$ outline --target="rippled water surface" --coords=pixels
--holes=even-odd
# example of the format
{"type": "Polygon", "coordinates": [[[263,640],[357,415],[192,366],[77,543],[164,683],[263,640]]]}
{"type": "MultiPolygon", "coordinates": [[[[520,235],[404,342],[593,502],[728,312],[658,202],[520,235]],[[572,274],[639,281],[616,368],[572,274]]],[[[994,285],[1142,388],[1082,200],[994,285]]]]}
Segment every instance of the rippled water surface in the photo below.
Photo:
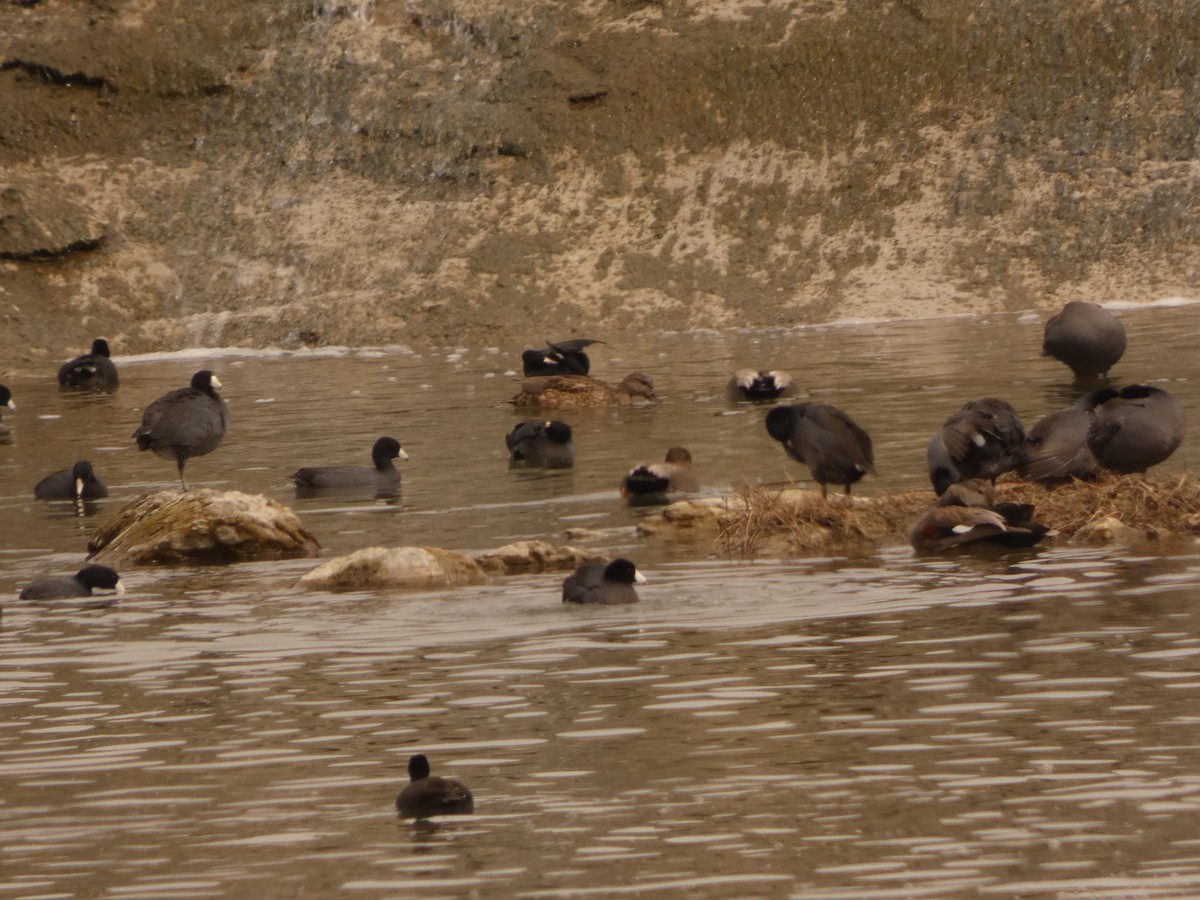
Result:
{"type": "MultiPolygon", "coordinates": [[[[764,433],[761,408],[729,407],[722,392],[730,371],[747,364],[789,368],[812,396],[844,407],[875,436],[878,475],[862,493],[924,486],[923,446],[931,431],[967,398],[993,393],[1012,401],[1028,423],[1075,396],[1066,368],[1040,357],[1040,317],[1001,317],[754,333],[616,337],[592,354],[595,374],[615,380],[635,368],[652,374],[664,399],[656,408],[562,414],[576,428],[576,468],[548,473],[508,470],[502,436],[520,417],[503,404],[520,347],[180,356],[120,362],[123,384],[113,397],[60,396],[49,372],[8,378],[19,406],[0,451],[0,897],[590,896],[887,897],[950,896],[1179,897],[1200,895],[1200,557],[1195,542],[1111,548],[1050,547],[996,557],[917,558],[901,545],[852,557],[728,561],[701,547],[637,538],[632,526],[651,510],[623,506],[614,489],[623,471],[680,443],[691,448],[706,492],[805,476],[764,433]],[[587,527],[587,546],[632,556],[649,578],[637,607],[567,610],[558,600],[559,575],[518,576],[455,592],[320,594],[294,586],[314,560],[125,572],[130,591],[116,602],[21,603],[15,592],[35,574],[77,570],[90,532],[126,500],[175,480],[172,464],[134,450],[129,438],[145,404],[204,365],[219,372],[233,416],[229,440],[188,467],[193,484],[265,493],[296,508],[330,556],[372,544],[418,543],[470,550],[587,527]],[[304,464],[364,461],[379,434],[395,434],[409,453],[400,497],[295,497],[286,474],[304,464]],[[397,820],[392,806],[408,754],[420,751],[475,790],[477,814],[417,824],[397,820]],[[113,491],[78,517],[71,504],[34,503],[31,487],[44,473],[88,457],[113,491]]],[[[1116,380],[1155,380],[1181,397],[1191,424],[1200,423],[1199,305],[1121,311],[1131,343],[1116,380]]],[[[1178,471],[1193,464],[1193,437],[1164,468],[1178,471]]]]}

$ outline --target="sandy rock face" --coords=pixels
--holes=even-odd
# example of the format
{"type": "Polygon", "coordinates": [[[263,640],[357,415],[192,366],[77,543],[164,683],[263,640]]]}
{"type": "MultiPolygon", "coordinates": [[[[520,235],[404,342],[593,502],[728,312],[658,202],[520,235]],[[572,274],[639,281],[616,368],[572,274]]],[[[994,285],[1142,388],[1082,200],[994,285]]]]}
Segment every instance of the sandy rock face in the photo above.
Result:
{"type": "Polygon", "coordinates": [[[338,557],[307,572],[300,580],[301,586],[336,591],[348,591],[385,588],[416,588],[445,587],[481,583],[487,579],[485,573],[475,561],[461,554],[438,548],[409,546],[390,548],[377,546],[360,549],[346,556],[338,557]]]}
{"type": "Polygon", "coordinates": [[[200,489],[183,493],[173,490],[161,490],[145,494],[125,506],[99,528],[87,545],[93,561],[110,565],[216,563],[315,556],[320,545],[292,510],[262,495],[200,489]]]}

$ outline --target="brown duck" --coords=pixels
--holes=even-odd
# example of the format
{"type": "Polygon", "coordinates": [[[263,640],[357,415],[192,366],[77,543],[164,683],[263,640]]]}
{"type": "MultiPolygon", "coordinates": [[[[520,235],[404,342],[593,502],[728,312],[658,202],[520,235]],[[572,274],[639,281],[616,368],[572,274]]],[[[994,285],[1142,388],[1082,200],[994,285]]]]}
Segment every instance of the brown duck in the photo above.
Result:
{"type": "Polygon", "coordinates": [[[652,402],[658,402],[650,376],[640,373],[634,373],[627,376],[616,386],[588,376],[576,375],[561,375],[527,378],[520,381],[521,389],[509,402],[518,407],[537,407],[545,409],[569,409],[620,405],[629,407],[635,398],[644,398],[652,402]]]}

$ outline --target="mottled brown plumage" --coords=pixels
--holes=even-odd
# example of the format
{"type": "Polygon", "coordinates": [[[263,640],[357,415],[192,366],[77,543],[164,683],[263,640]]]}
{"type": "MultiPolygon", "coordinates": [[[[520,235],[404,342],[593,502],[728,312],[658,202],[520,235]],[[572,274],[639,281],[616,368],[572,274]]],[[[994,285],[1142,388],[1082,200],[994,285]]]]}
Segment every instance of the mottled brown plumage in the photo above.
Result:
{"type": "Polygon", "coordinates": [[[509,402],[518,407],[536,407],[546,409],[569,409],[618,405],[627,406],[633,403],[634,398],[643,398],[652,402],[657,402],[652,379],[643,373],[634,373],[625,377],[618,385],[614,386],[598,379],[580,375],[560,375],[529,378],[520,381],[521,389],[509,402]]]}

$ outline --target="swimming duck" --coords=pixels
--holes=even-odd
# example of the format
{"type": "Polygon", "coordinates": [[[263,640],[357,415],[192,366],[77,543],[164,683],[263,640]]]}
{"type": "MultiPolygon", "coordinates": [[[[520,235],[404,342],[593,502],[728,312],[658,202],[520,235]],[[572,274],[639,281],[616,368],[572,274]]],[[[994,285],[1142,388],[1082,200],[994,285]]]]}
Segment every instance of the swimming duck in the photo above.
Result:
{"type": "Polygon", "coordinates": [[[86,460],[80,460],[70,469],[62,469],[47,475],[36,484],[34,490],[35,498],[43,500],[87,500],[108,497],[108,489],[105,483],[96,475],[90,462],[86,460]]]}
{"type": "Polygon", "coordinates": [[[401,472],[394,466],[393,459],[408,460],[408,455],[394,437],[382,436],[374,442],[371,453],[373,466],[342,465],[300,468],[289,477],[297,487],[310,489],[372,486],[383,488],[395,486],[401,479],[401,472]]]}
{"type": "Polygon", "coordinates": [[[1025,430],[1015,409],[1005,401],[991,396],[968,402],[947,420],[931,438],[927,447],[927,462],[930,480],[936,492],[941,495],[950,484],[972,478],[985,478],[994,482],[999,475],[1015,467],[1026,436],[1025,430]]]}
{"type": "Polygon", "coordinates": [[[982,479],[971,479],[949,485],[934,503],[920,515],[910,528],[909,537],[911,545],[919,552],[937,552],[977,542],[987,542],[1011,548],[1030,547],[1039,542],[1049,531],[1049,527],[1033,521],[1034,507],[1028,504],[1008,503],[993,505],[993,485],[982,479]]]}
{"type": "Polygon", "coordinates": [[[570,424],[559,420],[530,420],[517,424],[506,436],[506,444],[510,454],[510,465],[551,468],[565,468],[573,465],[575,451],[570,424]]]}
{"type": "Polygon", "coordinates": [[[1185,430],[1184,416],[1178,401],[1168,391],[1143,384],[1133,384],[1121,388],[1117,397],[1108,400],[1094,409],[1092,422],[1087,434],[1087,446],[1101,465],[1117,473],[1143,472],[1150,467],[1166,460],[1183,441],[1185,430]]]}
{"type": "Polygon", "coordinates": [[[565,409],[610,406],[615,405],[630,406],[635,398],[644,398],[652,402],[657,402],[652,379],[646,374],[634,373],[627,376],[616,386],[588,376],[576,375],[564,375],[527,378],[520,382],[521,389],[509,402],[518,407],[539,407],[549,409],[565,409]]]}
{"type": "Polygon", "coordinates": [[[727,386],[727,395],[730,401],[754,401],[773,400],[794,396],[794,386],[792,378],[788,372],[781,370],[762,371],[747,368],[737,371],[730,380],[727,386]]]}
{"type": "Polygon", "coordinates": [[[689,451],[682,447],[672,447],[667,451],[664,462],[637,466],[630,470],[622,481],[620,496],[633,499],[640,498],[661,497],[668,493],[696,493],[700,488],[698,481],[691,471],[692,458],[689,451]]]}
{"type": "Polygon", "coordinates": [[[1020,475],[1048,486],[1065,483],[1074,479],[1088,480],[1094,477],[1099,468],[1097,460],[1087,445],[1087,436],[1093,420],[1092,409],[1119,395],[1114,388],[1102,388],[1086,393],[1069,407],[1040,417],[1029,430],[1020,452],[1016,469],[1020,475]]]}
{"type": "Polygon", "coordinates": [[[823,496],[827,496],[827,483],[842,484],[846,495],[851,494],[851,486],[867,474],[874,474],[873,449],[870,436],[844,412],[835,406],[817,402],[775,406],[766,417],[766,428],[771,437],[780,442],[791,457],[808,466],[814,479],[820,484],[823,496]]]}
{"type": "Polygon", "coordinates": [[[0,385],[0,407],[6,408],[14,412],[17,408],[10,389],[4,385],[0,385]]]}
{"type": "Polygon", "coordinates": [[[1044,330],[1043,355],[1049,355],[1068,365],[1077,377],[1106,376],[1111,367],[1121,358],[1126,348],[1126,335],[1124,327],[1114,315],[1096,304],[1083,301],[1071,301],[1046,322],[1044,330]]]}
{"type": "Polygon", "coordinates": [[[79,388],[95,390],[112,390],[118,386],[119,378],[117,370],[110,357],[109,345],[105,339],[97,338],[93,342],[89,353],[75,357],[61,366],[58,372],[58,381],[61,387],[79,388]]]}
{"type": "Polygon", "coordinates": [[[211,370],[201,370],[194,374],[188,387],[178,389],[161,396],[145,408],[141,424],[133,435],[140,450],[151,450],[161,457],[175,460],[183,490],[188,490],[184,476],[184,468],[189,458],[207,454],[216,449],[225,437],[228,424],[228,408],[217,392],[223,385],[211,370]]]}
{"type": "Polygon", "coordinates": [[[567,341],[549,342],[544,350],[528,349],[522,353],[523,373],[527,377],[558,375],[588,375],[590,368],[590,360],[584,351],[584,347],[604,342],[592,339],[572,339],[567,341]]]}
{"type": "Polygon", "coordinates": [[[401,816],[422,819],[440,815],[471,814],[474,810],[473,795],[463,783],[455,779],[431,775],[431,768],[425,754],[414,754],[408,762],[409,783],[402,788],[395,801],[396,808],[401,816]]]}
{"type": "Polygon", "coordinates": [[[71,577],[45,577],[36,579],[19,592],[19,600],[50,600],[92,596],[94,589],[115,590],[117,594],[124,594],[124,587],[117,572],[111,568],[99,565],[87,565],[71,577]]]}
{"type": "Polygon", "coordinates": [[[565,579],[562,586],[562,600],[566,602],[612,605],[638,603],[639,598],[633,584],[647,581],[630,560],[623,558],[617,558],[608,563],[583,563],[565,579]]]}

